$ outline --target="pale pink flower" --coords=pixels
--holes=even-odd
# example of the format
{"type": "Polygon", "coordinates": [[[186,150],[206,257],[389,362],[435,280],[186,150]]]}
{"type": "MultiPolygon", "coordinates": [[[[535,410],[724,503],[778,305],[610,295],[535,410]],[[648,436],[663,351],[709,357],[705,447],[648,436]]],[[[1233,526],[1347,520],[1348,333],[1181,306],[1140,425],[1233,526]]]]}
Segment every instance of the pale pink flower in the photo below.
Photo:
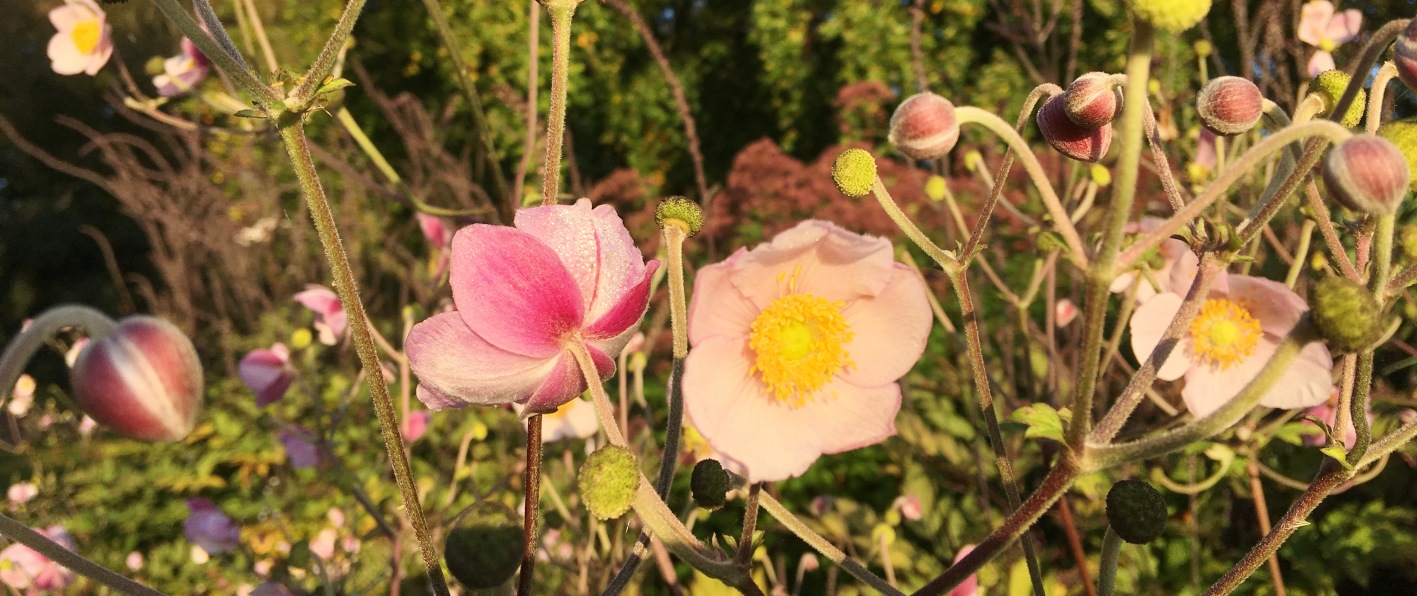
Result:
{"type": "Polygon", "coordinates": [[[74,342],[66,352],[65,357],[66,364],[72,368],[76,363],[78,356],[90,340],[86,337],[81,337],[74,342]]]}
{"type": "Polygon", "coordinates": [[[308,545],[311,552],[323,560],[327,562],[333,559],[335,553],[336,543],[338,536],[337,532],[332,528],[325,528],[319,532],[315,538],[309,541],[308,545]]]}
{"type": "Polygon", "coordinates": [[[186,501],[190,514],[184,522],[184,532],[187,539],[211,556],[234,550],[240,543],[240,526],[207,499],[197,498],[186,501]]]}
{"type": "Polygon", "coordinates": [[[32,483],[26,482],[21,482],[10,486],[7,490],[7,498],[10,503],[15,506],[21,505],[31,500],[37,496],[39,492],[38,487],[32,483]]]}
{"type": "MultiPolygon", "coordinates": [[[[28,594],[36,594],[51,591],[57,593],[61,592],[75,580],[75,573],[23,544],[15,543],[0,551],[0,583],[13,589],[28,594]]],[[[71,535],[61,526],[57,525],[35,530],[70,551],[76,551],[77,546],[71,535]]]]}
{"type": "Polygon", "coordinates": [[[174,97],[182,95],[192,90],[209,74],[212,64],[190,39],[183,37],[180,54],[166,59],[163,64],[164,72],[155,76],[152,81],[159,95],[165,97],[174,97]]]}
{"type": "MultiPolygon", "coordinates": [[[[1162,258],[1162,264],[1159,269],[1150,270],[1150,280],[1144,277],[1138,283],[1134,302],[1139,305],[1147,302],[1160,293],[1175,291],[1185,295],[1198,269],[1199,260],[1186,243],[1175,238],[1168,238],[1161,242],[1157,250],[1162,258]]],[[[1148,216],[1137,222],[1128,224],[1124,230],[1128,233],[1146,234],[1158,228],[1166,220],[1148,216]]],[[[1109,290],[1113,293],[1125,293],[1140,274],[1134,271],[1128,271],[1118,275],[1110,285],[1109,290]]]]}
{"type": "Polygon", "coordinates": [[[256,402],[259,407],[264,407],[281,399],[295,379],[295,371],[290,362],[289,349],[282,343],[277,342],[268,349],[257,349],[245,354],[238,366],[238,374],[244,384],[254,391],[257,397],[256,402]]]}
{"type": "Polygon", "coordinates": [[[296,469],[305,469],[318,466],[322,460],[318,445],[309,439],[309,434],[303,429],[293,427],[280,431],[279,438],[284,447],[292,467],[296,469]]]}
{"type": "Polygon", "coordinates": [[[12,415],[18,418],[23,417],[29,412],[33,405],[37,385],[34,378],[27,374],[22,374],[17,381],[11,393],[11,399],[7,406],[7,411],[12,415]]]}
{"type": "Polygon", "coordinates": [[[314,325],[319,335],[319,341],[326,345],[335,345],[344,335],[348,326],[347,315],[337,295],[329,288],[316,284],[307,284],[306,289],[294,295],[294,299],[315,313],[315,321],[314,325]]]}
{"type": "MultiPolygon", "coordinates": [[[[948,596],[976,596],[979,592],[978,578],[977,574],[970,576],[963,582],[953,589],[948,596]]],[[[962,547],[953,559],[953,563],[957,563],[974,550],[975,545],[967,545],[962,547]]]]}
{"type": "Polygon", "coordinates": [[[47,54],[51,61],[51,67],[57,74],[68,75],[83,73],[93,76],[106,64],[113,52],[113,47],[111,26],[106,22],[106,13],[92,0],[65,0],[65,4],[49,11],[49,19],[58,32],[49,40],[47,54]]]}
{"type": "Polygon", "coordinates": [[[922,279],[911,269],[895,262],[890,241],[858,235],[824,221],[808,220],[750,251],[742,248],[723,262],[699,270],[688,319],[688,336],[693,347],[686,362],[683,387],[686,409],[694,424],[715,449],[745,466],[749,482],[780,480],[802,474],[821,454],[836,453],[876,443],[893,434],[902,393],[896,381],[911,369],[924,350],[932,320],[922,279]]]}
{"type": "Polygon", "coordinates": [[[808,552],[803,554],[799,561],[799,568],[804,572],[809,572],[817,570],[820,566],[820,562],[815,553],[808,552]]]}
{"type": "Polygon", "coordinates": [[[1331,53],[1338,46],[1354,38],[1361,31],[1362,15],[1358,9],[1349,9],[1337,13],[1333,4],[1327,0],[1316,0],[1304,4],[1301,9],[1302,15],[1297,35],[1301,41],[1318,49],[1308,63],[1309,76],[1313,77],[1321,73],[1335,68],[1335,63],[1331,53]]]}
{"type": "MultiPolygon", "coordinates": [[[[599,419],[594,405],[584,399],[573,399],[562,405],[555,411],[543,415],[542,444],[571,439],[587,439],[593,437],[599,429],[599,419]]],[[[514,404],[514,408],[520,413],[523,408],[518,404],[514,404]]]]}
{"type": "MultiPolygon", "coordinates": [[[[1213,412],[1239,393],[1258,373],[1275,352],[1276,347],[1308,308],[1303,299],[1280,283],[1250,276],[1221,273],[1199,314],[1168,359],[1157,372],[1157,379],[1170,381],[1185,377],[1186,383],[1181,395],[1191,414],[1198,418],[1213,412]]],[[[1262,397],[1260,404],[1272,408],[1300,408],[1324,403],[1334,388],[1331,378],[1332,358],[1326,347],[1318,342],[1305,346],[1285,373],[1262,397]]],[[[1173,289],[1138,307],[1130,320],[1131,346],[1138,359],[1146,359],[1158,343],[1184,299],[1173,289]]]]}
{"type": "Polygon", "coordinates": [[[97,421],[92,417],[85,415],[78,424],[77,429],[80,434],[84,436],[90,435],[97,427],[97,421]]]}
{"type": "Polygon", "coordinates": [[[327,518],[331,525],[336,528],[343,527],[346,520],[345,515],[341,509],[335,508],[330,508],[327,512],[327,518]]]}
{"type": "Polygon", "coordinates": [[[1069,299],[1061,299],[1055,305],[1055,322],[1057,327],[1065,327],[1075,320],[1080,311],[1076,305],[1069,299]]]}
{"type": "Polygon", "coordinates": [[[892,504],[892,508],[898,510],[903,518],[910,521],[917,521],[921,519],[923,515],[923,507],[919,498],[913,495],[900,495],[892,504]]]}
{"type": "Polygon", "coordinates": [[[137,571],[141,569],[145,561],[144,556],[139,552],[135,551],[131,551],[125,559],[125,564],[127,568],[133,571],[137,571]]]}
{"type": "Polygon", "coordinates": [[[606,204],[592,209],[588,199],[572,205],[549,205],[517,211],[515,228],[477,224],[459,230],[453,238],[450,282],[458,311],[434,316],[414,326],[405,343],[409,359],[421,382],[416,395],[431,409],[515,402],[525,404],[529,413],[548,413],[579,395],[588,386],[568,345],[584,341],[602,380],[613,375],[616,357],[634,332],[647,307],[650,281],[659,261],[645,262],[615,210],[606,204]]]}
{"type": "Polygon", "coordinates": [[[403,437],[407,444],[415,442],[425,434],[431,419],[431,412],[427,411],[415,411],[409,413],[399,426],[403,437]]]}

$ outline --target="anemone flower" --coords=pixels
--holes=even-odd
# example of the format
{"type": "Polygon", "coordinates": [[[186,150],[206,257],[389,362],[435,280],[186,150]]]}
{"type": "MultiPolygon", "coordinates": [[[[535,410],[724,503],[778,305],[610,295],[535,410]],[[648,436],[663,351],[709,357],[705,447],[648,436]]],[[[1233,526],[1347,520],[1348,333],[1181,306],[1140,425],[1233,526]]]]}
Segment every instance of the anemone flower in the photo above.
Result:
{"type": "Polygon", "coordinates": [[[1317,49],[1308,63],[1308,72],[1311,77],[1336,68],[1335,62],[1331,53],[1338,46],[1354,38],[1361,31],[1362,15],[1358,9],[1348,9],[1337,13],[1333,4],[1327,0],[1316,0],[1304,4],[1301,9],[1302,15],[1297,35],[1301,41],[1317,49]]]}
{"type": "MultiPolygon", "coordinates": [[[[1308,308],[1303,299],[1280,283],[1255,277],[1221,272],[1200,312],[1170,356],[1157,372],[1157,379],[1171,381],[1184,377],[1187,383],[1181,393],[1190,413],[1198,418],[1213,412],[1238,394],[1259,372],[1275,352],[1277,346],[1308,308]]],[[[1333,391],[1331,354],[1322,343],[1311,343],[1304,347],[1283,375],[1261,398],[1260,404],[1267,407],[1289,409],[1313,406],[1324,402],[1333,391]]],[[[1174,290],[1163,293],[1137,308],[1130,321],[1131,346],[1138,359],[1146,358],[1158,344],[1184,300],[1174,290]]]]}
{"type": "MultiPolygon", "coordinates": [[[[1136,304],[1144,304],[1161,293],[1175,291],[1183,295],[1187,292],[1190,282],[1194,278],[1199,265],[1199,260],[1186,243],[1175,238],[1167,238],[1161,242],[1157,250],[1161,258],[1160,267],[1150,270],[1150,275],[1142,279],[1138,284],[1134,299],[1136,304]],[[1181,285],[1173,285],[1178,280],[1181,285]]],[[[1125,232],[1147,234],[1160,226],[1165,221],[1155,217],[1144,217],[1141,221],[1127,224],[1125,232]]],[[[1130,270],[1118,275],[1108,288],[1113,293],[1125,293],[1139,274],[1130,270]]]]}
{"type": "Polygon", "coordinates": [[[289,349],[282,343],[277,342],[268,349],[257,349],[246,354],[241,360],[238,366],[238,374],[243,383],[255,392],[257,396],[256,404],[261,408],[281,399],[295,379],[295,372],[290,363],[289,349]]]}
{"type": "Polygon", "coordinates": [[[208,75],[212,66],[211,61],[195,45],[190,39],[184,37],[181,42],[181,50],[178,55],[168,58],[163,63],[163,72],[152,79],[159,95],[165,97],[175,97],[188,93],[208,75]]]}
{"type": "Polygon", "coordinates": [[[294,295],[294,299],[315,313],[315,321],[314,325],[319,335],[319,341],[326,345],[335,345],[347,330],[348,324],[347,315],[337,295],[329,288],[316,284],[308,284],[305,290],[294,295]]]}
{"type": "Polygon", "coordinates": [[[111,57],[113,50],[111,26],[106,22],[106,13],[92,0],[65,0],[65,4],[49,11],[49,19],[58,32],[49,40],[46,53],[51,60],[52,71],[63,75],[83,74],[96,75],[111,57]]]}
{"type": "MultiPolygon", "coordinates": [[[[23,544],[15,543],[0,551],[0,583],[24,594],[34,594],[48,592],[60,593],[74,581],[75,573],[23,544]]],[[[67,549],[73,551],[78,548],[71,535],[61,526],[56,525],[36,531],[67,549]]]]}
{"type": "Polygon", "coordinates": [[[808,220],[752,250],[741,249],[723,262],[700,269],[688,318],[688,336],[693,347],[686,361],[683,388],[686,409],[693,423],[716,450],[745,466],[749,482],[779,480],[802,474],[820,455],[840,452],[876,443],[895,432],[894,423],[902,395],[895,381],[908,372],[923,352],[932,321],[923,281],[912,269],[894,262],[892,245],[884,239],[857,235],[824,221],[808,220]]]}
{"type": "Polygon", "coordinates": [[[187,539],[199,547],[209,555],[216,555],[234,550],[240,543],[240,526],[207,499],[196,498],[187,500],[189,515],[184,522],[184,533],[187,539]]]}
{"type": "Polygon", "coordinates": [[[438,314],[414,326],[406,341],[407,358],[421,382],[416,394],[431,410],[476,405],[524,404],[527,413],[549,413],[581,394],[588,386],[569,347],[584,343],[602,381],[614,374],[616,358],[635,331],[648,305],[650,280],[659,263],[656,259],[646,263],[615,210],[606,204],[592,209],[590,201],[583,199],[572,205],[550,205],[518,210],[513,227],[474,224],[457,232],[453,238],[450,283],[458,311],[438,314]]]}

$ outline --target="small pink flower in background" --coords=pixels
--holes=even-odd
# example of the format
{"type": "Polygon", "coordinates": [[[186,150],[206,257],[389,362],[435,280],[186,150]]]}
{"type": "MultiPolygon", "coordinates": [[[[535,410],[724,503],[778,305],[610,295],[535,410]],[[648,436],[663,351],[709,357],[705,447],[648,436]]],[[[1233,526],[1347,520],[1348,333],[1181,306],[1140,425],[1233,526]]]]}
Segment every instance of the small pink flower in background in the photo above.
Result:
{"type": "Polygon", "coordinates": [[[11,393],[11,399],[7,406],[7,411],[12,415],[18,418],[23,417],[29,412],[33,405],[37,384],[33,377],[27,374],[22,374],[17,381],[11,393]]]}
{"type": "Polygon", "coordinates": [[[647,309],[650,278],[660,262],[645,262],[617,213],[608,204],[593,208],[584,198],[573,205],[541,206],[517,211],[514,228],[476,224],[459,230],[453,238],[450,282],[458,311],[436,315],[414,326],[405,342],[409,360],[421,382],[416,394],[430,409],[521,402],[529,413],[548,413],[576,397],[588,387],[568,346],[575,342],[584,342],[603,381],[613,375],[616,359],[647,309]]]}
{"type": "Polygon", "coordinates": [[[820,566],[820,562],[819,559],[815,553],[808,552],[803,554],[799,561],[799,568],[806,572],[816,571],[820,566]]]}
{"type": "MultiPolygon", "coordinates": [[[[1303,299],[1280,283],[1255,277],[1222,273],[1189,330],[1157,373],[1158,380],[1172,381],[1184,376],[1187,382],[1181,394],[1191,414],[1198,418],[1213,412],[1239,393],[1259,372],[1275,351],[1276,347],[1308,308],[1303,299]]],[[[1273,408],[1298,408],[1314,406],[1324,402],[1332,392],[1332,357],[1322,343],[1309,343],[1300,353],[1283,375],[1260,400],[1261,405],[1273,408]]],[[[1173,283],[1173,289],[1138,307],[1130,321],[1132,350],[1138,359],[1146,359],[1158,343],[1183,302],[1173,283]]]]}
{"type": "Polygon", "coordinates": [[[1075,320],[1080,311],[1076,305],[1069,299],[1064,299],[1059,301],[1055,305],[1055,322],[1057,327],[1065,327],[1075,320]]]}
{"type": "MultiPolygon", "coordinates": [[[[1160,293],[1174,290],[1184,295],[1195,276],[1199,266],[1199,260],[1186,243],[1175,238],[1169,238],[1162,241],[1157,249],[1163,261],[1160,268],[1151,271],[1150,280],[1144,277],[1139,281],[1135,295],[1135,302],[1139,305],[1149,301],[1160,293]]],[[[1158,228],[1166,220],[1148,216],[1137,222],[1128,224],[1124,230],[1128,233],[1146,234],[1158,228]]],[[[1129,271],[1118,275],[1110,285],[1109,290],[1113,293],[1126,293],[1140,273],[1129,271]]]]}
{"type": "Polygon", "coordinates": [[[624,348],[624,352],[632,354],[640,351],[645,347],[646,335],[642,332],[636,332],[630,339],[624,348]]]}
{"type": "Polygon", "coordinates": [[[184,522],[184,531],[186,538],[207,554],[214,555],[225,553],[235,549],[240,543],[240,526],[207,499],[197,498],[186,501],[190,514],[184,522]]]}
{"type": "MultiPolygon", "coordinates": [[[[542,444],[571,439],[588,439],[594,436],[599,429],[598,415],[593,404],[586,400],[577,398],[562,405],[554,412],[543,414],[542,444]]],[[[514,408],[519,412],[523,409],[514,403],[514,408]]]]}
{"type": "Polygon", "coordinates": [[[1337,13],[1333,4],[1327,0],[1316,0],[1304,4],[1301,9],[1302,15],[1297,35],[1301,41],[1318,49],[1308,63],[1309,76],[1313,77],[1323,72],[1337,68],[1331,53],[1338,46],[1354,38],[1361,31],[1362,15],[1358,9],[1349,9],[1337,13]]]}
{"type": "Polygon", "coordinates": [[[21,505],[31,500],[38,495],[39,491],[37,486],[32,483],[26,482],[22,482],[10,486],[7,490],[7,498],[11,505],[16,506],[21,505]]]}
{"type": "Polygon", "coordinates": [[[89,416],[85,415],[78,425],[77,429],[80,434],[84,436],[88,436],[96,429],[98,424],[96,420],[89,416]]]}
{"type": "Polygon", "coordinates": [[[318,466],[321,462],[321,455],[318,445],[309,440],[309,435],[305,430],[294,427],[280,431],[279,438],[285,449],[292,467],[296,469],[305,469],[318,466]]]}
{"type": "Polygon", "coordinates": [[[325,528],[313,539],[309,541],[309,548],[311,552],[325,561],[329,561],[333,558],[335,553],[336,541],[338,537],[337,532],[332,528],[325,528]]]}
{"type": "MultiPolygon", "coordinates": [[[[976,596],[979,592],[978,578],[977,575],[972,575],[951,591],[948,596],[976,596]]],[[[975,545],[966,545],[957,553],[952,562],[957,563],[974,550],[975,545]]]]}
{"type": "Polygon", "coordinates": [[[347,315],[337,295],[327,287],[315,284],[307,284],[306,290],[295,294],[294,299],[315,313],[315,321],[314,325],[319,334],[319,341],[326,345],[335,345],[344,335],[348,326],[347,315]]]}
{"type": "Polygon", "coordinates": [[[745,465],[749,482],[779,480],[800,475],[822,454],[836,453],[873,444],[893,434],[902,395],[897,380],[911,369],[924,350],[932,319],[922,279],[911,269],[895,262],[890,241],[855,234],[824,221],[808,220],[752,250],[741,249],[726,260],[699,270],[687,326],[692,349],[685,364],[684,399],[690,420],[717,451],[745,465]]]}
{"type": "Polygon", "coordinates": [[[453,232],[447,228],[441,218],[423,213],[415,213],[416,218],[419,224],[420,229],[431,247],[437,250],[447,249],[452,242],[453,232]]]}
{"type": "Polygon", "coordinates": [[[257,393],[257,406],[264,407],[281,399],[295,379],[295,372],[290,363],[289,349],[282,343],[277,342],[268,349],[257,349],[246,354],[239,363],[238,373],[243,383],[257,393]]]}
{"type": "Polygon", "coordinates": [[[190,39],[183,37],[180,54],[166,59],[163,64],[164,72],[154,77],[153,82],[159,95],[165,97],[175,97],[189,92],[207,76],[212,66],[211,62],[195,45],[190,39]]]}
{"type": "Polygon", "coordinates": [[[133,571],[138,571],[143,567],[145,560],[143,555],[136,551],[132,551],[127,556],[125,560],[125,564],[127,568],[133,571]]]}
{"type": "Polygon", "coordinates": [[[411,444],[416,441],[424,435],[430,422],[432,413],[428,411],[417,411],[409,413],[407,417],[401,422],[400,429],[403,437],[406,442],[411,444]]]}
{"type": "Polygon", "coordinates": [[[892,508],[897,509],[903,518],[910,521],[917,521],[921,519],[923,515],[923,507],[918,497],[911,495],[900,495],[892,504],[892,508]]]}
{"type": "MultiPolygon", "coordinates": [[[[25,545],[16,543],[0,551],[0,583],[24,594],[36,594],[48,591],[61,592],[73,582],[76,574],[25,545]]],[[[35,531],[73,552],[77,550],[77,546],[71,535],[61,526],[57,525],[35,531]]]]}
{"type": "Polygon", "coordinates": [[[51,61],[51,67],[57,74],[68,75],[83,73],[93,76],[103,67],[112,55],[113,47],[111,36],[111,27],[106,21],[106,13],[92,0],[65,0],[65,4],[49,11],[49,19],[58,32],[49,40],[47,54],[51,61]]]}

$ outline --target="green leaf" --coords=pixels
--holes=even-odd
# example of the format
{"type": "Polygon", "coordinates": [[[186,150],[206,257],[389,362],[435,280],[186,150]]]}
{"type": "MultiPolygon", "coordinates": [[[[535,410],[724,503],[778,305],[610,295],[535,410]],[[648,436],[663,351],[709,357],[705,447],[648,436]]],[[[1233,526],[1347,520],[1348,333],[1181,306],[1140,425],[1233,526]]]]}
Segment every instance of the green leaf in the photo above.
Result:
{"type": "Polygon", "coordinates": [[[1064,428],[1064,416],[1047,404],[1037,403],[1015,410],[1010,416],[1009,420],[1026,425],[1025,437],[1034,438],[1050,439],[1061,443],[1065,443],[1064,428]]]}
{"type": "Polygon", "coordinates": [[[1342,465],[1348,470],[1352,470],[1352,466],[1347,460],[1347,452],[1342,444],[1332,443],[1328,447],[1322,448],[1320,451],[1332,458],[1342,465]]]}

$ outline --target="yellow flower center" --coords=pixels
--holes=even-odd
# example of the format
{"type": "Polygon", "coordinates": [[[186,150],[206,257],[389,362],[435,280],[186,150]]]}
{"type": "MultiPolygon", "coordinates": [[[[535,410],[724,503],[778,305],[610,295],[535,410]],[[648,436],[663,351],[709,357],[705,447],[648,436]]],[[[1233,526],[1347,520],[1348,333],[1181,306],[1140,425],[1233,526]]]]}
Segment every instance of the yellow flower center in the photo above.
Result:
{"type": "Polygon", "coordinates": [[[1319,48],[1323,51],[1327,52],[1331,52],[1335,50],[1337,44],[1332,40],[1326,37],[1322,37],[1320,43],[1319,48]]]}
{"type": "Polygon", "coordinates": [[[794,408],[802,406],[835,375],[854,364],[844,346],[855,337],[840,311],[846,305],[841,301],[832,301],[816,295],[791,293],[795,286],[795,274],[789,285],[789,293],[777,299],[761,312],[752,323],[748,344],[757,357],[751,372],[760,376],[776,399],[794,408]]]}
{"type": "Polygon", "coordinates": [[[80,22],[76,25],[71,32],[71,38],[79,52],[86,55],[93,53],[100,40],[101,35],[99,23],[96,19],[91,19],[80,22]]]}
{"type": "Polygon", "coordinates": [[[1218,366],[1223,370],[1241,362],[1253,354],[1258,341],[1262,334],[1260,323],[1243,304],[1222,298],[1208,300],[1190,326],[1193,354],[1199,363],[1218,366]]]}

